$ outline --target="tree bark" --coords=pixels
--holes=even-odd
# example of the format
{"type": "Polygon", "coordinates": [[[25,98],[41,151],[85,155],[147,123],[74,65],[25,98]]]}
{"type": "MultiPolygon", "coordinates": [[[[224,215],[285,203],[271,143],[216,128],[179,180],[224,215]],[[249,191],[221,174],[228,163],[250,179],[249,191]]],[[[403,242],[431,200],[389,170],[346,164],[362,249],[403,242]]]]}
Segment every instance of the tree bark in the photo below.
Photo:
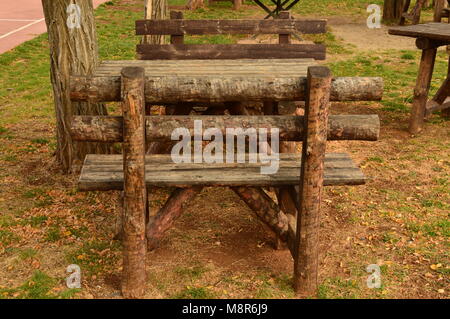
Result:
{"type": "Polygon", "coordinates": [[[150,251],[156,248],[164,234],[173,224],[173,223],[182,213],[185,205],[195,198],[196,195],[200,193],[203,188],[201,187],[192,187],[190,188],[179,188],[174,191],[164,205],[158,212],[156,216],[150,218],[146,228],[147,248],[150,251]]]}
{"type": "Polygon", "coordinates": [[[91,75],[98,62],[98,54],[97,39],[92,1],[76,0],[62,0],[58,1],[42,0],[43,9],[47,26],[50,50],[51,80],[53,87],[55,110],[57,123],[56,127],[57,143],[56,158],[66,173],[71,171],[73,161],[81,162],[87,153],[99,153],[108,151],[108,145],[92,143],[76,143],[72,140],[69,129],[72,115],[107,115],[107,110],[103,104],[87,102],[71,102],[69,84],[70,74],[91,75]],[[79,7],[79,16],[75,5],[79,7]]]}
{"type": "Polygon", "coordinates": [[[253,187],[230,187],[247,205],[282,241],[289,242],[289,217],[281,211],[279,207],[261,188],[253,187]]]}
{"type": "MultiPolygon", "coordinates": [[[[269,130],[279,128],[279,136],[281,141],[302,141],[305,130],[303,123],[303,116],[213,116],[201,115],[199,116],[152,116],[146,117],[146,139],[155,142],[168,141],[171,147],[175,142],[171,141],[171,134],[175,128],[184,127],[188,129],[192,138],[194,134],[194,121],[201,119],[204,131],[208,128],[218,128],[225,137],[226,128],[265,128],[269,130]]],[[[378,141],[380,126],[379,116],[375,115],[331,115],[328,124],[328,140],[363,140],[378,141]]],[[[86,116],[75,116],[71,125],[72,138],[81,141],[116,142],[123,142],[123,118],[115,116],[100,117],[86,116]]],[[[290,150],[282,153],[295,153],[295,147],[290,150]]],[[[166,153],[153,153],[157,155],[166,153]]]]}
{"type": "Polygon", "coordinates": [[[426,114],[426,104],[428,99],[428,95],[437,52],[437,48],[429,48],[423,50],[420,64],[418,74],[416,85],[414,91],[414,96],[409,125],[409,132],[412,134],[416,134],[420,132],[423,128],[424,118],[426,114]]]}
{"type": "Polygon", "coordinates": [[[404,5],[404,0],[386,0],[384,1],[383,14],[383,20],[386,21],[390,22],[395,21],[399,21],[403,13],[404,5]]]}
{"type": "MultiPolygon", "coordinates": [[[[207,103],[229,101],[263,101],[269,99],[275,101],[305,101],[306,77],[259,77],[250,77],[243,81],[241,76],[233,76],[221,78],[221,82],[207,77],[191,76],[176,77],[169,76],[165,77],[146,77],[146,102],[167,104],[183,102],[192,102],[207,103]]],[[[376,77],[338,77],[332,81],[331,96],[331,101],[373,101],[382,99],[384,83],[382,78],[376,77]]],[[[79,101],[100,101],[105,102],[120,101],[120,77],[114,76],[76,77],[74,75],[71,79],[71,99],[79,101]]]]}
{"type": "MultiPolygon", "coordinates": [[[[145,19],[151,20],[149,19],[159,20],[168,19],[169,15],[168,4],[167,0],[145,0],[145,19]]],[[[147,35],[143,37],[141,44],[162,44],[167,43],[166,37],[161,35],[147,35]]]]}
{"type": "Polygon", "coordinates": [[[188,0],[188,2],[186,8],[189,10],[195,10],[199,8],[204,6],[204,0],[188,0]]]}
{"type": "Polygon", "coordinates": [[[144,294],[146,281],[145,261],[146,257],[145,217],[146,213],[147,195],[145,180],[145,118],[144,83],[144,72],[143,68],[130,67],[122,69],[122,88],[123,100],[122,104],[124,123],[123,161],[124,169],[123,238],[123,264],[122,293],[125,298],[139,298],[144,294]]]}
{"type": "Polygon", "coordinates": [[[294,284],[296,292],[305,295],[311,295],[317,293],[318,281],[318,265],[319,243],[320,213],[324,175],[324,163],[326,143],[331,77],[331,73],[327,67],[309,67],[308,72],[308,96],[305,109],[305,119],[306,133],[303,143],[299,198],[300,207],[297,217],[295,254],[294,259],[294,284]]]}

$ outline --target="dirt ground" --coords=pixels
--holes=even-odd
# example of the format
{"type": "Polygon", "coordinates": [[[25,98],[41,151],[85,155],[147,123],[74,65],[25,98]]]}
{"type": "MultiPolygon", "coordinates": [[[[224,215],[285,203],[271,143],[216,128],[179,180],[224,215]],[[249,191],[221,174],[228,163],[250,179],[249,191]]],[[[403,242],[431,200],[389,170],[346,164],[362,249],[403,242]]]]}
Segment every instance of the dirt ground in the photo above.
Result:
{"type": "MultiPolygon", "coordinates": [[[[382,125],[380,140],[376,142],[349,141],[328,143],[327,152],[348,152],[369,178],[365,186],[327,187],[324,195],[320,231],[320,249],[319,298],[449,298],[450,269],[448,238],[430,226],[449,219],[448,198],[445,192],[450,171],[450,125],[433,115],[421,136],[412,137],[406,132],[408,113],[395,113],[384,110],[380,103],[332,103],[332,114],[379,114],[382,125]],[[382,288],[374,290],[366,287],[366,266],[377,263],[382,269],[382,288]]],[[[50,291],[56,295],[65,290],[66,266],[71,263],[79,264],[83,270],[82,288],[74,298],[120,298],[121,251],[120,244],[112,239],[115,233],[119,210],[119,193],[76,193],[77,174],[62,175],[56,167],[52,150],[48,143],[30,143],[30,137],[41,136],[51,139],[55,129],[35,116],[7,127],[7,134],[14,138],[2,138],[3,148],[16,155],[15,161],[2,159],[0,209],[12,216],[0,220],[1,231],[8,244],[0,246],[0,297],[11,298],[22,297],[21,292],[36,285],[37,279],[27,281],[37,269],[58,280],[50,291]],[[29,152],[31,146],[36,150],[29,152]]],[[[191,202],[186,204],[185,211],[165,237],[157,249],[149,253],[147,258],[148,284],[146,298],[295,298],[291,285],[293,265],[292,257],[286,249],[274,250],[274,236],[230,189],[224,188],[206,188],[191,202]]],[[[415,50],[414,40],[386,35],[386,27],[370,31],[363,22],[348,21],[331,17],[329,23],[332,32],[345,43],[362,51],[393,49],[415,50]]],[[[168,190],[154,188],[151,192],[152,212],[162,205],[169,194],[168,190]]],[[[412,92],[412,86],[404,89],[412,92]]]]}

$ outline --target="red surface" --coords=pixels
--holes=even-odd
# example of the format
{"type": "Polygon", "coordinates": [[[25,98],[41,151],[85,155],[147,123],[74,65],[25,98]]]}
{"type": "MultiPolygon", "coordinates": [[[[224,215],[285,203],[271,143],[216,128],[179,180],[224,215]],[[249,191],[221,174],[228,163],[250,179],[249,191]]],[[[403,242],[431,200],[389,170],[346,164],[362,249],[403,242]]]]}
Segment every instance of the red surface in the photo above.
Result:
{"type": "MultiPolygon", "coordinates": [[[[0,0],[0,54],[12,49],[18,45],[33,38],[42,33],[47,32],[42,10],[41,0],[0,0]]],[[[94,0],[94,5],[95,7],[108,0],[94,0]]]]}

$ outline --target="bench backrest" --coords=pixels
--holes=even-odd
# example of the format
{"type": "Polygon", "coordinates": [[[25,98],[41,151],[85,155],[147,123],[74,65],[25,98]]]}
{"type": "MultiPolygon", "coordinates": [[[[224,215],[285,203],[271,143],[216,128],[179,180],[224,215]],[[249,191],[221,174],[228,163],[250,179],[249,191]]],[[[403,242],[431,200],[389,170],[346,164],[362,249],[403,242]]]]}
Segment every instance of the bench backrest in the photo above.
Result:
{"type": "Polygon", "coordinates": [[[324,60],[326,51],[325,46],[321,44],[291,44],[291,35],[296,33],[305,34],[320,34],[326,32],[326,20],[299,20],[291,19],[289,12],[281,12],[279,19],[267,20],[183,20],[182,12],[171,12],[171,20],[136,20],[136,35],[170,35],[170,44],[163,45],[157,44],[141,44],[137,46],[138,58],[144,60],[157,60],[161,59],[176,60],[205,59],[246,59],[313,58],[319,60],[324,60]],[[216,35],[218,34],[279,34],[279,44],[184,44],[184,35],[216,35]]]}

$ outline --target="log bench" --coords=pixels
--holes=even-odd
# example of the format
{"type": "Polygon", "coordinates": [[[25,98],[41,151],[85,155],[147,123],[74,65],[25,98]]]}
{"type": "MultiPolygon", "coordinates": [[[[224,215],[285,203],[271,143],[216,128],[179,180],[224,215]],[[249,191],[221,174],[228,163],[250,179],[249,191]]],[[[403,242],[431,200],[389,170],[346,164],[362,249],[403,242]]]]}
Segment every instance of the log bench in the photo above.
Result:
{"type": "Polygon", "coordinates": [[[184,205],[195,197],[205,186],[230,187],[277,236],[282,241],[286,242],[294,259],[294,285],[298,293],[313,294],[317,287],[318,249],[318,229],[322,186],[327,185],[362,185],[368,180],[347,154],[337,153],[325,154],[325,141],[330,140],[359,140],[376,141],[379,136],[380,123],[377,115],[328,115],[329,101],[349,101],[380,100],[383,92],[382,78],[332,77],[328,68],[316,66],[315,59],[325,59],[325,47],[320,44],[290,44],[290,36],[295,33],[324,33],[326,20],[292,20],[285,12],[276,20],[183,20],[181,13],[171,12],[171,20],[142,20],[136,22],[136,34],[141,35],[170,35],[171,44],[157,45],[137,45],[138,61],[105,61],[88,77],[72,76],[70,89],[72,101],[122,102],[122,116],[74,116],[70,130],[75,141],[123,142],[123,155],[88,155],[85,160],[78,184],[81,191],[123,190],[123,263],[122,294],[129,298],[143,296],[146,281],[145,262],[146,249],[153,249],[183,210],[184,205]],[[170,140],[173,130],[182,126],[193,134],[195,120],[202,120],[204,128],[215,128],[224,134],[226,128],[265,129],[270,133],[278,128],[280,141],[300,141],[303,145],[303,154],[279,154],[278,164],[279,170],[273,174],[261,174],[261,163],[188,163],[174,163],[174,158],[164,154],[145,155],[145,145],[149,142],[162,143],[170,140]],[[243,34],[279,34],[279,44],[191,45],[184,43],[184,34],[243,34]],[[147,189],[149,187],[177,187],[155,216],[148,216],[147,189]],[[305,101],[305,116],[278,115],[277,104],[282,101],[305,101]],[[145,116],[145,104],[173,106],[173,111],[164,116],[145,116]],[[259,102],[264,104],[264,115],[251,117],[239,104],[243,102],[259,102]],[[210,115],[189,116],[193,105],[206,104],[210,115]],[[274,187],[279,190],[277,203],[268,196],[262,187],[274,187]],[[223,115],[227,110],[232,116],[223,115]]]}
{"type": "MultiPolygon", "coordinates": [[[[327,67],[309,67],[307,76],[301,73],[296,75],[287,73],[280,77],[274,76],[271,82],[264,82],[267,75],[255,74],[249,77],[235,77],[233,81],[227,81],[233,74],[204,77],[201,71],[194,77],[191,72],[188,82],[181,74],[178,81],[186,83],[180,86],[166,81],[164,75],[158,75],[158,90],[154,89],[155,79],[151,74],[143,75],[150,61],[130,61],[128,66],[123,60],[119,64],[122,69],[120,77],[113,74],[89,77],[71,77],[71,96],[74,101],[122,101],[123,116],[75,116],[71,128],[75,140],[110,142],[123,142],[123,155],[87,155],[79,181],[79,190],[101,190],[124,189],[124,257],[122,291],[125,297],[142,297],[145,285],[145,260],[146,242],[154,246],[180,214],[184,203],[200,191],[202,186],[228,186],[287,244],[295,260],[295,286],[297,290],[306,293],[313,293],[317,287],[318,247],[317,238],[321,191],[323,185],[359,185],[365,183],[366,179],[361,171],[346,154],[333,153],[325,155],[325,141],[336,139],[377,140],[379,135],[379,120],[377,116],[340,115],[327,117],[330,97],[334,100],[359,100],[369,97],[379,100],[380,79],[337,78],[333,80],[327,67]],[[275,175],[260,175],[258,164],[174,164],[169,155],[145,155],[146,138],[161,140],[169,139],[171,130],[181,126],[192,129],[192,122],[197,118],[186,116],[145,116],[144,106],[146,101],[158,102],[177,101],[181,99],[223,102],[235,97],[236,91],[240,91],[240,99],[246,101],[272,99],[276,101],[293,99],[306,101],[306,116],[201,116],[206,126],[216,127],[222,130],[226,127],[280,128],[280,140],[301,140],[303,144],[303,154],[280,154],[280,170],[275,175]],[[295,214],[286,214],[259,186],[278,186],[296,185],[298,191],[293,195],[299,211],[295,214]],[[151,186],[179,186],[154,218],[146,219],[146,187],[151,186]],[[269,89],[271,84],[276,85],[277,81],[288,81],[278,90],[269,89]],[[336,91],[342,84],[351,94],[340,94],[336,91]],[[223,83],[228,85],[218,85],[224,90],[210,90],[214,83],[223,83]],[[352,83],[357,84],[356,89],[348,90],[352,83]],[[190,87],[200,85],[195,90],[190,87]],[[268,88],[260,87],[261,83],[268,88]]],[[[161,73],[174,80],[174,76],[162,69],[161,73]]],[[[290,66],[283,62],[288,70],[296,63],[295,58],[290,66]]],[[[261,61],[260,67],[266,66],[266,61],[261,61]]]]}

